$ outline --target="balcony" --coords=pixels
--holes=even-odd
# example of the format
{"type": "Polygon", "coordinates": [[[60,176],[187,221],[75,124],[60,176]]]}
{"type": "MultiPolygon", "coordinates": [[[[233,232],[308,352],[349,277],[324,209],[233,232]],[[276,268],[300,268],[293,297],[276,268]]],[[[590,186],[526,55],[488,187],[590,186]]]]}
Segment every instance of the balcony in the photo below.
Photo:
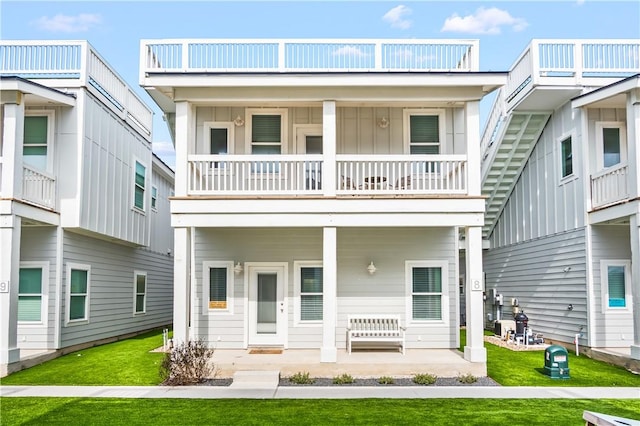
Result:
{"type": "Polygon", "coordinates": [[[295,197],[300,195],[315,196],[400,196],[404,195],[423,196],[467,196],[467,159],[465,155],[337,155],[335,165],[336,173],[334,179],[323,178],[323,155],[190,155],[188,159],[188,196],[253,196],[274,195],[295,197]],[[326,182],[333,182],[333,188],[327,188],[326,182]]]}
{"type": "Polygon", "coordinates": [[[609,168],[591,176],[591,186],[592,208],[597,209],[629,198],[629,188],[628,165],[622,164],[615,167],[609,168]]]}

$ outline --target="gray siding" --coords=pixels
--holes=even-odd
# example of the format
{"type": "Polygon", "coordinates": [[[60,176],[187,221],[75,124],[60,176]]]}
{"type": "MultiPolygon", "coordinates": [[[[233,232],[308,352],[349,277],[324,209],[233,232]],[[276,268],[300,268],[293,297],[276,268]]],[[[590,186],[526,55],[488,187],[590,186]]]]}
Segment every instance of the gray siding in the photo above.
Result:
{"type": "Polygon", "coordinates": [[[173,238],[173,232],[170,221],[170,207],[169,198],[173,189],[173,183],[164,178],[162,175],[154,170],[152,176],[152,184],[149,190],[150,193],[153,185],[158,189],[156,209],[149,209],[150,221],[150,243],[149,248],[151,251],[167,255],[170,248],[173,252],[174,245],[173,238]]]}
{"type": "Polygon", "coordinates": [[[172,319],[173,289],[173,269],[172,258],[143,249],[138,249],[65,231],[64,238],[63,293],[62,309],[60,321],[64,324],[62,328],[62,347],[78,344],[158,327],[171,323],[172,319]],[[70,325],[65,323],[66,313],[66,296],[68,289],[67,265],[69,262],[91,266],[89,322],[70,325]],[[134,315],[134,270],[147,272],[147,289],[146,314],[134,315]]]}
{"type": "MultiPolygon", "coordinates": [[[[512,319],[511,298],[517,298],[521,308],[529,318],[529,325],[536,332],[541,332],[548,338],[569,342],[573,341],[575,334],[583,331],[587,336],[587,303],[585,237],[585,228],[579,229],[488,251],[484,256],[484,270],[486,274],[486,290],[494,289],[504,296],[503,319],[512,319]],[[573,306],[572,310],[568,310],[569,304],[573,306]]],[[[487,302],[488,313],[493,305],[487,302]]]]}

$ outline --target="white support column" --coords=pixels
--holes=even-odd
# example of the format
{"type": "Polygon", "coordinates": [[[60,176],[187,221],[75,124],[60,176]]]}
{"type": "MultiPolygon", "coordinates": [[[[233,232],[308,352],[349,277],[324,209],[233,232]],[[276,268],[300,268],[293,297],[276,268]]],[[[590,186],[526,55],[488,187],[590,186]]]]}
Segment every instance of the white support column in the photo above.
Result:
{"type": "Polygon", "coordinates": [[[21,217],[13,215],[0,216],[0,377],[7,375],[7,365],[19,361],[20,357],[20,351],[17,347],[17,318],[20,253],[21,231],[21,217]]]}
{"type": "Polygon", "coordinates": [[[323,101],[323,155],[322,178],[322,187],[325,196],[336,196],[336,105],[335,101],[323,101]]]}
{"type": "Polygon", "coordinates": [[[323,340],[320,358],[320,362],[337,362],[336,334],[337,300],[337,229],[334,227],[328,227],[323,229],[323,340]]]}
{"type": "Polygon", "coordinates": [[[185,101],[176,102],[175,135],[175,179],[174,192],[177,197],[186,196],[188,191],[188,155],[194,152],[195,142],[195,131],[196,127],[194,106],[190,103],[185,101]]]}
{"type": "Polygon", "coordinates": [[[466,290],[466,345],[464,348],[464,358],[469,361],[482,363],[486,363],[486,350],[484,346],[483,293],[484,286],[483,281],[482,258],[482,227],[467,227],[465,237],[466,255],[466,273],[467,277],[466,290]]]}
{"type": "Polygon", "coordinates": [[[4,109],[2,143],[2,166],[0,184],[0,193],[4,199],[20,199],[22,196],[22,176],[23,172],[22,159],[22,146],[24,123],[24,104],[20,103],[21,93],[16,93],[16,103],[8,103],[1,106],[4,109]]]}
{"type": "Polygon", "coordinates": [[[468,172],[467,189],[468,195],[473,196],[481,196],[481,169],[482,161],[480,149],[481,140],[480,139],[481,131],[480,126],[479,101],[471,101],[466,103],[465,112],[466,123],[465,123],[467,146],[467,174],[468,172]]]}
{"type": "Polygon", "coordinates": [[[630,239],[632,259],[631,263],[632,265],[631,277],[632,295],[633,323],[634,329],[633,333],[634,337],[633,343],[631,346],[631,359],[640,360],[640,213],[630,216],[630,239]]]}
{"type": "Polygon", "coordinates": [[[189,228],[184,227],[174,228],[174,289],[173,338],[175,345],[189,340],[189,324],[191,299],[190,294],[190,274],[191,276],[190,263],[191,249],[189,228]]]}

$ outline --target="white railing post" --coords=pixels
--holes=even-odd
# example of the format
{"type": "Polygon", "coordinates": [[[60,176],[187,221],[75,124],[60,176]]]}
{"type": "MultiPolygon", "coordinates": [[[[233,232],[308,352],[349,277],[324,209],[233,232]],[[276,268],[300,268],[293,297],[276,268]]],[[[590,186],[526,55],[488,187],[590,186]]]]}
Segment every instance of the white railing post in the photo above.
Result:
{"type": "Polygon", "coordinates": [[[382,46],[382,42],[379,41],[375,43],[375,62],[374,66],[375,70],[383,70],[383,64],[382,57],[383,53],[382,46]]]}
{"type": "Polygon", "coordinates": [[[582,84],[584,79],[583,77],[585,69],[584,58],[584,54],[583,50],[585,46],[582,41],[574,41],[574,77],[577,84],[582,84]]]}
{"type": "Polygon", "coordinates": [[[323,191],[326,196],[335,196],[337,185],[336,181],[337,177],[336,162],[336,105],[335,101],[323,101],[323,162],[322,185],[323,191]]]}
{"type": "Polygon", "coordinates": [[[180,45],[182,45],[182,49],[181,62],[179,69],[180,69],[184,72],[188,72],[189,70],[189,56],[190,52],[189,51],[190,42],[189,41],[185,41],[180,45]]]}
{"type": "Polygon", "coordinates": [[[278,69],[281,73],[282,72],[286,71],[286,43],[282,41],[281,40],[278,44],[278,48],[277,52],[278,56],[278,69]]]}
{"type": "Polygon", "coordinates": [[[91,55],[89,43],[85,41],[80,44],[81,51],[80,56],[80,85],[87,87],[89,80],[89,75],[90,53],[91,55]]]}
{"type": "Polygon", "coordinates": [[[532,66],[531,67],[531,73],[532,85],[538,84],[540,77],[540,64],[541,60],[540,55],[540,42],[537,40],[533,40],[530,45],[529,49],[530,53],[530,60],[528,65],[532,66]]]}

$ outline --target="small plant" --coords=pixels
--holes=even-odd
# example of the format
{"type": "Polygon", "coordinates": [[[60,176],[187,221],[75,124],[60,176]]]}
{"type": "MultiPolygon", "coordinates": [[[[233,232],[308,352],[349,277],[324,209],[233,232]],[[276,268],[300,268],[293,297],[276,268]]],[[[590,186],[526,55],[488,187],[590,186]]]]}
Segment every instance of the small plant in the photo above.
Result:
{"type": "Polygon", "coordinates": [[[468,384],[472,384],[477,382],[478,378],[471,374],[466,374],[462,375],[459,375],[458,377],[458,381],[461,383],[468,384]]]}
{"type": "Polygon", "coordinates": [[[378,383],[383,385],[387,385],[394,384],[394,380],[392,377],[388,376],[383,376],[378,379],[378,383]]]}
{"type": "Polygon", "coordinates": [[[199,383],[214,375],[215,368],[211,362],[214,350],[208,347],[204,340],[198,339],[199,340],[185,342],[180,344],[175,347],[168,353],[166,353],[160,366],[160,375],[165,385],[183,385],[199,383]]]}
{"type": "Polygon", "coordinates": [[[315,383],[315,379],[311,378],[308,372],[298,372],[289,377],[289,379],[292,383],[300,385],[307,385],[315,383]]]}
{"type": "Polygon", "coordinates": [[[422,374],[418,374],[414,375],[413,380],[414,383],[421,385],[430,385],[435,383],[437,379],[438,378],[434,375],[428,373],[424,373],[422,374]]]}
{"type": "Polygon", "coordinates": [[[350,384],[354,383],[354,380],[352,376],[348,374],[345,373],[340,375],[333,378],[333,383],[336,384],[340,385],[345,384],[350,384]]]}

